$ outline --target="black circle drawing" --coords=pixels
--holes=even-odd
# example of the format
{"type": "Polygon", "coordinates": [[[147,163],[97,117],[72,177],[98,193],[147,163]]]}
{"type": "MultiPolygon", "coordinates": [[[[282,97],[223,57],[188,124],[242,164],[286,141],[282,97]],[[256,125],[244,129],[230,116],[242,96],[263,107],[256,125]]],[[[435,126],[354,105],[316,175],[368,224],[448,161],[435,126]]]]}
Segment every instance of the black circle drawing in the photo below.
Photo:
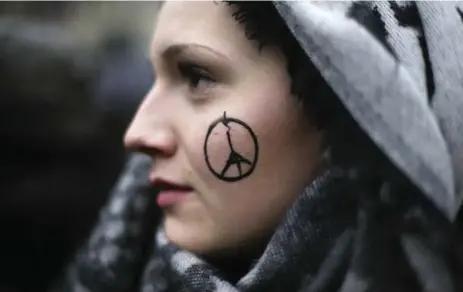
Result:
{"type": "Polygon", "coordinates": [[[247,177],[254,171],[258,158],[258,146],[257,137],[249,126],[242,121],[235,118],[226,117],[226,112],[224,112],[223,116],[212,123],[209,127],[205,138],[204,147],[204,152],[206,163],[209,169],[215,176],[221,180],[229,182],[235,182],[247,177]],[[227,128],[226,137],[230,151],[230,153],[224,167],[220,170],[214,169],[209,160],[207,143],[214,128],[221,124],[227,128]],[[236,124],[245,129],[250,135],[252,139],[254,148],[254,156],[250,160],[234,150],[234,149],[231,137],[231,129],[230,124],[236,124]],[[226,174],[232,165],[236,165],[239,174],[235,176],[227,176],[226,174]],[[243,172],[242,168],[242,164],[250,165],[247,171],[243,172]]]}

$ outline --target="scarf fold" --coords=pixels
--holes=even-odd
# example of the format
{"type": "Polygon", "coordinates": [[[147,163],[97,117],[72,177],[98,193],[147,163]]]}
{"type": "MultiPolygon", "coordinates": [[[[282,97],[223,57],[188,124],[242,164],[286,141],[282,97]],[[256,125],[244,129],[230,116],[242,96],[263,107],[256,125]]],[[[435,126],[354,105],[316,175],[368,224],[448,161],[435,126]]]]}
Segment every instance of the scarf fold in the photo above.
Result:
{"type": "Polygon", "coordinates": [[[95,226],[85,244],[76,254],[73,260],[48,291],[64,292],[121,292],[132,291],[133,286],[137,284],[139,276],[143,270],[144,259],[151,250],[148,246],[153,235],[153,229],[156,224],[154,201],[154,192],[151,188],[148,178],[151,161],[149,157],[141,154],[132,154],[113,190],[105,207],[101,210],[98,222],[95,226]]]}
{"type": "Polygon", "coordinates": [[[236,283],[230,283],[220,271],[201,258],[172,244],[166,237],[161,226],[156,236],[156,251],[148,263],[143,279],[143,291],[161,292],[168,291],[178,291],[191,292],[196,291],[207,292],[270,291],[296,291],[302,284],[301,280],[313,277],[316,273],[320,264],[337,239],[355,219],[355,208],[342,198],[340,193],[331,190],[336,187],[335,181],[338,174],[332,171],[327,171],[316,179],[297,199],[289,210],[269,242],[265,250],[253,267],[236,283]]]}
{"type": "Polygon", "coordinates": [[[153,211],[149,198],[153,197],[146,182],[150,161],[141,155],[134,155],[129,162],[106,207],[90,239],[50,292],[229,292],[268,292],[277,291],[332,292],[393,291],[397,292],[426,291],[436,291],[443,292],[458,291],[453,285],[452,274],[445,262],[449,230],[447,222],[430,204],[421,197],[401,198],[380,198],[365,196],[362,190],[354,189],[345,181],[346,176],[337,170],[328,171],[317,178],[298,198],[289,210],[269,242],[267,247],[255,265],[236,283],[227,282],[221,272],[200,258],[179,248],[167,240],[160,227],[153,245],[155,223],[145,220],[153,211]],[[434,271],[428,267],[436,267],[439,271],[434,271]],[[398,289],[397,282],[403,290],[398,289]],[[437,286],[441,290],[433,290],[437,286]]]}

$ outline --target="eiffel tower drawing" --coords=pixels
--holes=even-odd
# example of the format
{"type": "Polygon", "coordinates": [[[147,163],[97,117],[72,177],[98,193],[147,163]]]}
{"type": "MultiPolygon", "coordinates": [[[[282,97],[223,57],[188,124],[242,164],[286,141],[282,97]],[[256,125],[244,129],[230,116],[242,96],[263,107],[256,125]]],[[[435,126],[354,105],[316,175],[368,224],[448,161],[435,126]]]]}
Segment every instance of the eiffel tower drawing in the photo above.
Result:
{"type": "Polygon", "coordinates": [[[239,173],[239,176],[242,176],[242,164],[252,165],[252,162],[234,150],[231,138],[231,134],[230,133],[231,129],[229,125],[228,126],[229,121],[227,117],[226,118],[226,114],[224,111],[224,116],[222,120],[223,125],[228,128],[226,133],[229,146],[230,150],[230,153],[224,168],[223,169],[220,175],[224,178],[226,173],[230,168],[231,166],[236,165],[237,168],[239,173]]]}

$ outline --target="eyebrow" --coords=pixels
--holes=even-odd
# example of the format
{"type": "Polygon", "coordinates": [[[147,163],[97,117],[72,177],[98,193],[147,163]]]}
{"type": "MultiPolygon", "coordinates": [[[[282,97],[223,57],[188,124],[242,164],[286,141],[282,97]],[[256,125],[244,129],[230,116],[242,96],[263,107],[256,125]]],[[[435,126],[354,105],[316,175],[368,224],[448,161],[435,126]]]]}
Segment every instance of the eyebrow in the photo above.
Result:
{"type": "Polygon", "coordinates": [[[198,44],[191,43],[189,44],[177,44],[171,45],[164,50],[161,55],[164,58],[174,58],[183,53],[189,50],[193,49],[197,49],[209,52],[210,53],[228,61],[231,61],[228,57],[223,54],[222,54],[207,46],[198,44]]]}

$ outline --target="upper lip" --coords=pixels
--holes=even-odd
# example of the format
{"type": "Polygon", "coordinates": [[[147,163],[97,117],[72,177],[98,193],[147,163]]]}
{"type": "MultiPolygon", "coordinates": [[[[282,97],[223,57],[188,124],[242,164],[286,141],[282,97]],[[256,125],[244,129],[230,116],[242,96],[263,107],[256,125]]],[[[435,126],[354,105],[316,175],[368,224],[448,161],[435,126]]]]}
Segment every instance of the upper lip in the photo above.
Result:
{"type": "Polygon", "coordinates": [[[192,190],[192,188],[190,186],[174,182],[170,180],[161,178],[152,178],[151,181],[152,185],[159,189],[160,190],[170,190],[174,189],[179,190],[192,190]]]}

